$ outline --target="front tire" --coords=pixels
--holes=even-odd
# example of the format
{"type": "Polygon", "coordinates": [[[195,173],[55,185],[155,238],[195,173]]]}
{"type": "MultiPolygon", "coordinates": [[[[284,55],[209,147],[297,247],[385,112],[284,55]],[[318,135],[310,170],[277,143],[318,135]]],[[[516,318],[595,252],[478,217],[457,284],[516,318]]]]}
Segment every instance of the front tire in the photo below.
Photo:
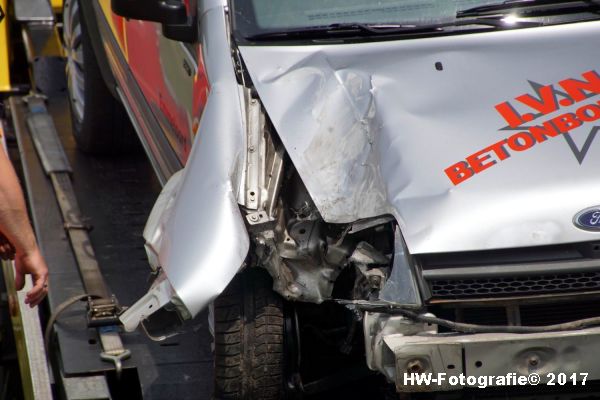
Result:
{"type": "Polygon", "coordinates": [[[97,61],[83,14],[80,8],[80,0],[65,0],[63,14],[64,28],[63,33],[64,45],[67,56],[67,64],[66,71],[70,104],[73,136],[79,149],[86,153],[101,155],[127,153],[135,148],[137,139],[128,117],[121,103],[114,98],[106,86],[97,61]]]}
{"type": "Polygon", "coordinates": [[[285,365],[284,314],[284,300],[272,290],[272,279],[265,270],[253,268],[237,275],[227,288],[214,302],[215,355],[214,359],[215,385],[214,390],[215,398],[221,400],[253,399],[278,400],[284,398],[285,365]]]}

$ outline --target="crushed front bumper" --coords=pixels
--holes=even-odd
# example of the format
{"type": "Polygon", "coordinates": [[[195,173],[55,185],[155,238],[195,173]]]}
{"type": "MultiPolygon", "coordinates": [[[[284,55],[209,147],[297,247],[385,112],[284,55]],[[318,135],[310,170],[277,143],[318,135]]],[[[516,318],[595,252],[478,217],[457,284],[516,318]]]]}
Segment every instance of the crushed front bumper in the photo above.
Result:
{"type": "MultiPolygon", "coordinates": [[[[436,326],[420,327],[427,328],[426,332],[415,334],[409,330],[418,329],[419,325],[395,317],[385,318],[385,323],[381,324],[382,315],[372,314],[365,319],[367,332],[377,325],[384,326],[384,330],[375,335],[367,335],[368,356],[369,366],[383,373],[389,380],[395,382],[398,392],[425,392],[458,390],[471,386],[464,379],[462,384],[450,384],[451,376],[513,376],[516,380],[520,376],[539,375],[541,385],[552,379],[552,375],[566,374],[571,385],[571,378],[575,373],[578,381],[582,380],[584,376],[589,381],[600,379],[600,364],[597,359],[600,349],[600,327],[571,331],[524,334],[493,333],[477,334],[435,334],[436,326]],[[443,375],[446,380],[432,384],[419,384],[413,380],[405,378],[413,373],[443,375]],[[393,334],[391,326],[400,327],[393,334]]],[[[491,379],[489,386],[494,386],[497,381],[491,379]]]]}

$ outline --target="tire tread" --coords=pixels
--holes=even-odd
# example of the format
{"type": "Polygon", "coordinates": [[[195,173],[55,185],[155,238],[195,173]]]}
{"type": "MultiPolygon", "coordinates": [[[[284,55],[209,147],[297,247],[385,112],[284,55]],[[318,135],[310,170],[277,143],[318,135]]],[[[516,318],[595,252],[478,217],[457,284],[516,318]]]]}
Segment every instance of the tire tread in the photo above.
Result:
{"type": "Polygon", "coordinates": [[[271,290],[272,281],[264,270],[252,269],[238,275],[219,298],[214,301],[215,329],[215,399],[231,400],[236,399],[254,399],[277,400],[283,398],[284,342],[284,319],[282,298],[271,290]]]}

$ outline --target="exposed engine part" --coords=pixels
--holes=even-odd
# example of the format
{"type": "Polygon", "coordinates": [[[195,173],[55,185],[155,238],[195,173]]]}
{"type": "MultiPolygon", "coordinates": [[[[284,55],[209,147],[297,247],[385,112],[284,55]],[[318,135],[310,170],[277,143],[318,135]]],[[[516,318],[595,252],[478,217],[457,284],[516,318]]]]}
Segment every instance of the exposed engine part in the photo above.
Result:
{"type": "Polygon", "coordinates": [[[355,286],[354,287],[353,298],[358,299],[374,299],[376,296],[382,288],[387,276],[387,268],[370,268],[362,263],[355,266],[357,270],[355,286]]]}
{"type": "Polygon", "coordinates": [[[382,254],[367,242],[360,242],[356,247],[349,260],[354,264],[357,271],[353,294],[353,299],[372,299],[382,288],[388,274],[390,259],[382,254]],[[378,265],[381,266],[380,268],[374,267],[378,265]]]}
{"type": "Polygon", "coordinates": [[[269,271],[274,279],[274,290],[287,299],[318,303],[330,298],[335,284],[339,276],[348,266],[353,265],[357,270],[353,288],[348,288],[348,298],[368,299],[371,294],[378,293],[389,274],[391,263],[391,246],[393,235],[392,226],[387,219],[379,220],[377,225],[352,232],[352,225],[327,224],[322,219],[296,172],[291,170],[285,180],[286,192],[281,199],[277,223],[273,230],[264,230],[256,235],[258,262],[269,271]]]}
{"type": "Polygon", "coordinates": [[[360,242],[356,247],[353,252],[349,260],[357,265],[367,266],[370,265],[389,265],[390,259],[381,253],[371,245],[367,242],[360,242]]]}
{"type": "Polygon", "coordinates": [[[259,234],[257,240],[258,245],[257,252],[261,264],[270,272],[274,279],[274,289],[284,297],[290,299],[318,303],[330,298],[335,281],[341,272],[347,265],[347,258],[351,252],[345,243],[328,242],[324,224],[319,218],[311,215],[300,219],[292,218],[286,225],[284,213],[281,213],[277,226],[273,231],[264,231],[259,234]]]}
{"type": "Polygon", "coordinates": [[[324,222],[293,165],[285,157],[285,152],[259,100],[253,97],[251,89],[246,89],[247,109],[246,116],[247,144],[244,168],[238,200],[244,212],[248,228],[255,244],[254,263],[267,269],[273,278],[275,291],[290,300],[319,303],[330,298],[337,278],[350,265],[355,267],[353,287],[347,288],[348,298],[365,299],[376,298],[390,274],[393,256],[394,230],[391,216],[382,216],[347,224],[328,224],[324,222]],[[280,195],[282,185],[287,189],[280,195]]]}
{"type": "Polygon", "coordinates": [[[239,201],[245,211],[249,232],[254,233],[257,261],[269,271],[274,281],[274,290],[286,298],[318,303],[330,297],[334,282],[342,269],[346,266],[346,259],[351,250],[342,248],[342,244],[329,243],[323,231],[324,224],[297,175],[288,178],[285,204],[278,196],[284,177],[284,151],[273,131],[272,126],[265,115],[260,102],[252,97],[251,90],[246,91],[248,108],[246,117],[247,135],[246,163],[242,179],[243,185],[240,191],[239,201]]]}

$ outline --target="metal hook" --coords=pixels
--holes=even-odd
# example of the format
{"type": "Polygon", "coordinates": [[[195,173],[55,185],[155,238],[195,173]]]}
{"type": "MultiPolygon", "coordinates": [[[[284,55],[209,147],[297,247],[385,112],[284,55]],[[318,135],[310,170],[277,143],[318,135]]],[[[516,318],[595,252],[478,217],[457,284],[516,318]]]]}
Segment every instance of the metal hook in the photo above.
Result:
{"type": "Polygon", "coordinates": [[[143,331],[147,337],[153,341],[158,342],[164,341],[165,340],[176,336],[182,333],[183,332],[178,331],[172,332],[165,335],[157,336],[152,335],[147,329],[144,323],[144,321],[140,321],[140,327],[141,325],[143,331]]]}
{"type": "Polygon", "coordinates": [[[113,362],[115,366],[116,376],[119,381],[122,371],[122,361],[130,357],[131,355],[131,350],[125,349],[120,353],[116,355],[103,352],[100,355],[101,359],[105,361],[113,362]]]}

